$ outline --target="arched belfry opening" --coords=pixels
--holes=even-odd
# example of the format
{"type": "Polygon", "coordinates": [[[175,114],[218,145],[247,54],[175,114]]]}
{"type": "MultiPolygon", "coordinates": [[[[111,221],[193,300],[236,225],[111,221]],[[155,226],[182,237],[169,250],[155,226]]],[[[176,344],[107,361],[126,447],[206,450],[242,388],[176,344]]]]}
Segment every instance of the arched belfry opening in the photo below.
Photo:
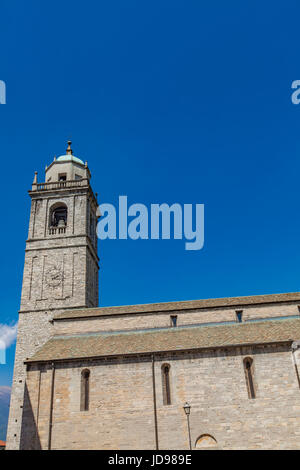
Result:
{"type": "Polygon", "coordinates": [[[61,228],[65,228],[67,225],[68,211],[67,206],[63,203],[58,203],[51,207],[50,212],[50,228],[57,228],[55,227],[61,228]]]}

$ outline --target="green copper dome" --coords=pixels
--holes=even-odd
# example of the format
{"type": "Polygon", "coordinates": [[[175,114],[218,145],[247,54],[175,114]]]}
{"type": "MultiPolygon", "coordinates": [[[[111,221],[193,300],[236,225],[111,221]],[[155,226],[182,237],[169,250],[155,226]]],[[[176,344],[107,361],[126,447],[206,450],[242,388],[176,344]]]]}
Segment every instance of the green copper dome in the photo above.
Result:
{"type": "Polygon", "coordinates": [[[73,161],[79,163],[83,165],[84,165],[83,161],[71,154],[65,154],[67,155],[63,155],[59,157],[58,157],[56,161],[66,161],[64,162],[73,161]]]}
{"type": "Polygon", "coordinates": [[[83,161],[78,158],[74,156],[71,147],[71,141],[68,141],[68,147],[66,151],[66,154],[59,157],[58,157],[56,161],[64,161],[66,162],[73,161],[81,164],[84,165],[83,161]]]}

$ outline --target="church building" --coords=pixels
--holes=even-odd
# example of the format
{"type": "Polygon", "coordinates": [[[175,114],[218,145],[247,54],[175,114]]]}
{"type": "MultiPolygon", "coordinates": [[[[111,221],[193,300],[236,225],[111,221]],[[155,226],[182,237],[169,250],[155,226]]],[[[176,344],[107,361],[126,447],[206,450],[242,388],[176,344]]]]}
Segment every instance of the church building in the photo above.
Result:
{"type": "Polygon", "coordinates": [[[54,160],[46,169],[44,182],[38,182],[36,173],[30,192],[31,206],[28,236],[26,243],[24,271],[6,449],[104,449],[108,450],[147,449],[154,450],[193,449],[300,449],[300,316],[300,292],[279,294],[111,307],[98,307],[98,279],[99,261],[97,251],[97,197],[92,190],[88,165],[74,155],[69,141],[66,154],[54,160]]]}

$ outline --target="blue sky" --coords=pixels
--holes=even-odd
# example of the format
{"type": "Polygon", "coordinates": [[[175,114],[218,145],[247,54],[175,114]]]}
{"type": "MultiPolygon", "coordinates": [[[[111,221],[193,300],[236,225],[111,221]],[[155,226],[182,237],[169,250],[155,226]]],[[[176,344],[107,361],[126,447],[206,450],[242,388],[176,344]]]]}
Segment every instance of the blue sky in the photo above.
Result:
{"type": "MultiPolygon", "coordinates": [[[[1,268],[1,324],[11,325],[17,321],[30,205],[28,192],[36,169],[42,182],[46,164],[65,152],[67,139],[72,138],[74,154],[88,162],[92,173],[92,186],[99,195],[99,202],[117,203],[119,195],[128,195],[128,203],[181,203],[205,203],[205,245],[201,251],[185,251],[183,241],[154,240],[150,241],[113,240],[100,242],[100,305],[114,305],[295,291],[299,291],[300,261],[299,181],[300,161],[300,107],[291,103],[291,82],[300,78],[299,44],[299,2],[293,1],[164,1],[56,1],[51,2],[2,0],[0,37],[1,45],[0,79],[7,84],[7,105],[0,105],[0,148],[2,177],[1,268]]],[[[0,385],[11,385],[14,344],[7,351],[7,365],[0,365],[0,385]]]]}

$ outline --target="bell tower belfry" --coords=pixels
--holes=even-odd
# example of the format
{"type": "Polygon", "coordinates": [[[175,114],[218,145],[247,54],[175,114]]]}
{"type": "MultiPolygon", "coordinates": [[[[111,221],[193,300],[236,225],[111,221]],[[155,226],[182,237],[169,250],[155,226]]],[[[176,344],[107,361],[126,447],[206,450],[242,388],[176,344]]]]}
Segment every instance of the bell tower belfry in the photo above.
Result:
{"type": "Polygon", "coordinates": [[[16,350],[14,372],[7,437],[7,449],[21,449],[25,434],[30,431],[23,424],[32,412],[26,390],[26,368],[24,361],[35,353],[53,334],[53,317],[66,309],[98,307],[98,264],[96,231],[97,217],[97,201],[90,185],[91,176],[87,163],[74,156],[69,141],[66,154],[54,159],[46,169],[44,182],[39,182],[36,173],[29,194],[31,198],[31,207],[28,236],[26,243],[25,258],[16,350]]]}
{"type": "Polygon", "coordinates": [[[36,173],[31,189],[29,193],[32,201],[28,237],[26,244],[26,250],[21,305],[21,312],[52,308],[87,307],[96,307],[98,303],[98,267],[96,225],[97,202],[90,185],[90,172],[87,165],[73,155],[69,140],[66,154],[54,160],[45,172],[45,182],[38,184],[36,173]]]}

